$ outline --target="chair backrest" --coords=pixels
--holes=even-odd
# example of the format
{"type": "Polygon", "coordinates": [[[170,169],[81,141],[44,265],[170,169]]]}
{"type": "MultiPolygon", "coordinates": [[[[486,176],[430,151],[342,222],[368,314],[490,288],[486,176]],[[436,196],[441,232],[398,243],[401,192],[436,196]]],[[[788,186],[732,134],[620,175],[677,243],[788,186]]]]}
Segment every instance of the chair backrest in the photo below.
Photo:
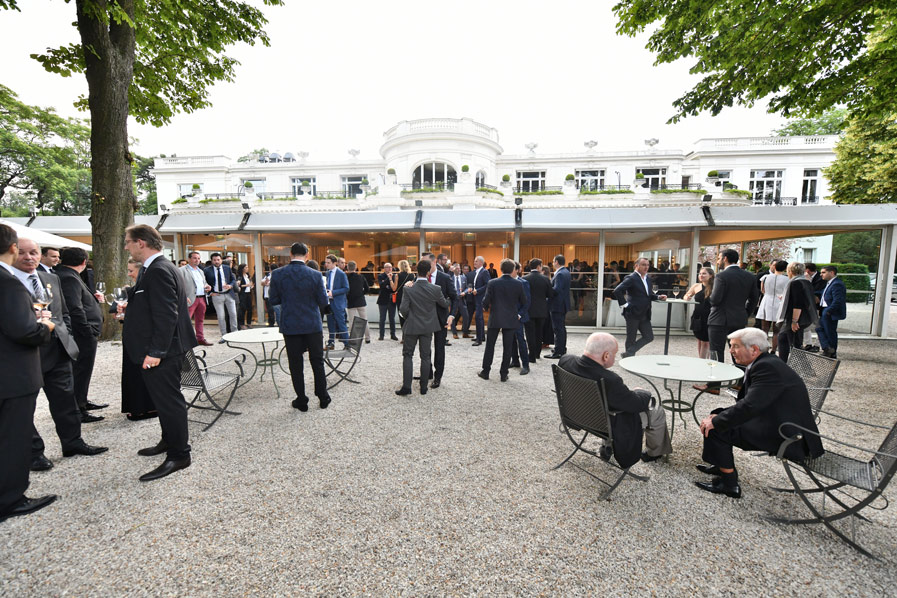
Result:
{"type": "Polygon", "coordinates": [[[560,414],[565,425],[588,432],[596,436],[612,442],[612,435],[609,410],[607,406],[606,396],[603,381],[600,382],[578,376],[567,371],[554,364],[552,368],[560,414]]]}
{"type": "Polygon", "coordinates": [[[182,367],[181,376],[181,386],[189,388],[203,388],[203,380],[197,356],[192,350],[186,352],[182,367]]]}
{"type": "Polygon", "coordinates": [[[357,316],[353,318],[349,334],[349,339],[347,342],[348,347],[357,353],[360,352],[365,330],[367,324],[367,320],[357,316]]]}
{"type": "MultiPolygon", "coordinates": [[[[881,467],[882,477],[880,482],[880,486],[886,485],[890,479],[897,471],[897,458],[877,455],[873,459],[881,467]]],[[[895,423],[879,448],[879,452],[891,455],[897,455],[897,423],[895,423]]]]}
{"type": "Polygon", "coordinates": [[[814,413],[819,411],[824,403],[840,364],[839,360],[798,349],[792,349],[789,355],[787,363],[801,378],[804,382],[808,391],[811,407],[814,413]]]}

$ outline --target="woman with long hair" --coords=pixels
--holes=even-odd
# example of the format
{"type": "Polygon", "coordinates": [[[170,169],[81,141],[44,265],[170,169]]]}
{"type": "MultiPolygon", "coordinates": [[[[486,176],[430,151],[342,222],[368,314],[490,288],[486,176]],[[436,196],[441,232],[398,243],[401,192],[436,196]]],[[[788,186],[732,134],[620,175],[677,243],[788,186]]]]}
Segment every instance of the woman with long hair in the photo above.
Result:
{"type": "Polygon", "coordinates": [[[685,301],[693,298],[698,304],[691,317],[691,329],[697,341],[698,354],[700,358],[707,359],[710,353],[710,349],[707,322],[711,307],[708,300],[712,292],[715,276],[714,269],[707,267],[701,267],[698,276],[699,282],[692,286],[684,296],[685,301]]]}
{"type": "Polygon", "coordinates": [[[251,326],[252,316],[252,290],[254,286],[254,277],[249,276],[247,264],[239,264],[236,275],[236,290],[238,298],[238,305],[237,303],[238,314],[237,321],[240,329],[246,329],[251,326]]]}
{"type": "MultiPolygon", "coordinates": [[[[404,288],[406,283],[415,279],[415,274],[412,272],[410,264],[408,260],[400,260],[397,265],[398,272],[397,275],[397,288],[396,305],[400,307],[403,296],[404,288]]],[[[403,324],[405,319],[399,312],[399,318],[400,324],[403,324]]]]}
{"type": "Polygon", "coordinates": [[[789,282],[788,277],[785,273],[789,264],[784,260],[779,260],[770,264],[770,273],[761,277],[761,291],[763,295],[758,308],[756,319],[761,322],[761,329],[768,334],[771,328],[772,334],[771,352],[776,353],[778,345],[778,334],[780,330],[780,325],[777,321],[782,300],[789,282]]]}

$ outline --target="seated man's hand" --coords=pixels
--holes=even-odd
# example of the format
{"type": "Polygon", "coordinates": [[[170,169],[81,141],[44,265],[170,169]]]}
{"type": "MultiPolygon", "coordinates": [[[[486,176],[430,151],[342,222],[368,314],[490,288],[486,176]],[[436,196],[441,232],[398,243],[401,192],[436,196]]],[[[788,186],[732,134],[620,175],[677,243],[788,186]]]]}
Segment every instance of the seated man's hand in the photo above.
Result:
{"type": "Polygon", "coordinates": [[[715,429],[712,421],[715,416],[715,414],[710,415],[703,420],[700,425],[700,430],[703,436],[706,437],[709,435],[710,430],[715,429]]]}

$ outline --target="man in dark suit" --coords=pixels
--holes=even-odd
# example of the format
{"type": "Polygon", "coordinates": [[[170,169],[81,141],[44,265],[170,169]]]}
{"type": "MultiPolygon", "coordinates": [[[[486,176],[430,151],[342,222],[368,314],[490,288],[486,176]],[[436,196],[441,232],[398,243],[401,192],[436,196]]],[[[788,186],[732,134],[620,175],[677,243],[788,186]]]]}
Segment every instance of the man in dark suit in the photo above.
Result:
{"type": "Polygon", "coordinates": [[[474,270],[468,273],[468,286],[472,288],[472,292],[475,304],[475,312],[474,317],[476,324],[476,335],[472,346],[480,346],[485,340],[485,329],[484,308],[483,301],[488,283],[492,279],[489,273],[485,266],[485,259],[481,256],[477,256],[474,261],[474,270]]]}
{"type": "MultiPolygon", "coordinates": [[[[236,309],[236,299],[233,290],[236,280],[230,267],[224,264],[220,253],[215,252],[210,255],[212,263],[204,271],[207,284],[211,287],[207,295],[210,299],[216,311],[219,328],[221,336],[238,330],[238,325],[236,309]]],[[[225,343],[223,337],[218,343],[225,343]]]]}
{"type": "MultiPolygon", "coordinates": [[[[104,419],[84,413],[87,417],[80,416],[74,393],[74,385],[71,362],[79,356],[78,347],[71,335],[69,314],[59,280],[55,274],[38,271],[37,265],[40,259],[40,247],[31,239],[19,239],[18,247],[19,253],[14,266],[14,272],[24,286],[36,298],[43,293],[42,289],[48,289],[52,296],[48,308],[55,326],[49,343],[42,345],[40,351],[44,391],[61,445],[64,457],[79,455],[93,456],[108,451],[106,447],[89,446],[81,437],[81,423],[104,419]]],[[[50,469],[53,465],[44,455],[45,443],[32,423],[32,469],[38,471],[50,469]]]]}
{"type": "Polygon", "coordinates": [[[821,313],[819,321],[819,325],[816,329],[822,351],[825,356],[832,358],[837,358],[838,338],[837,330],[838,322],[846,318],[846,287],[844,283],[837,275],[837,266],[830,265],[822,268],[821,276],[826,285],[821,292],[820,301],[821,313]]]}
{"type": "Polygon", "coordinates": [[[502,276],[489,282],[483,301],[483,306],[490,308],[490,314],[482,369],[478,374],[481,379],[488,380],[494,355],[494,351],[497,338],[501,333],[503,344],[503,349],[500,370],[500,378],[502,382],[507,382],[513,348],[513,342],[516,332],[520,325],[521,316],[527,305],[524,289],[520,282],[510,276],[515,268],[513,261],[506,258],[499,263],[502,276]]]}
{"type": "Polygon", "coordinates": [[[427,394],[429,373],[431,368],[430,349],[433,333],[439,330],[441,325],[436,309],[448,310],[451,304],[443,295],[442,290],[427,280],[433,263],[426,259],[421,259],[417,265],[417,280],[413,283],[406,283],[399,309],[400,313],[405,319],[403,326],[403,386],[395,393],[400,396],[410,395],[413,376],[413,358],[415,346],[419,346],[421,360],[420,373],[420,395],[427,394]]]}
{"type": "Polygon", "coordinates": [[[549,278],[541,273],[542,261],[537,258],[530,260],[530,272],[522,278],[527,281],[530,287],[531,299],[529,309],[529,318],[525,323],[525,333],[528,343],[528,354],[531,363],[536,363],[542,348],[542,333],[549,315],[548,307],[550,299],[556,295],[555,291],[549,278]]]}
{"type": "Polygon", "coordinates": [[[305,391],[303,354],[307,349],[314,378],[314,391],[323,410],[332,402],[327,387],[323,356],[323,329],[321,317],[322,310],[328,305],[328,298],[322,283],[320,272],[305,265],[309,248],[303,243],[294,243],[291,247],[291,263],[275,270],[271,274],[269,301],[272,305],[280,305],[279,329],[283,335],[288,358],[293,386],[297,396],[292,402],[293,407],[305,413],[308,409],[308,397],[305,391]]]}
{"type": "Polygon", "coordinates": [[[334,349],[335,340],[344,340],[348,337],[346,320],[347,296],[349,289],[348,279],[345,273],[338,265],[341,259],[332,254],[326,256],[324,263],[326,268],[325,281],[326,290],[330,303],[330,312],[327,316],[329,334],[328,349],[334,349]]]}
{"type": "Polygon", "coordinates": [[[59,249],[51,247],[41,247],[41,260],[37,268],[45,272],[54,272],[54,268],[60,263],[60,253],[59,249]]]}
{"type": "Polygon", "coordinates": [[[435,258],[437,266],[437,271],[448,274],[448,254],[441,253],[435,258]]]}
{"type": "Polygon", "coordinates": [[[530,360],[525,333],[525,328],[529,321],[529,307],[531,303],[531,292],[529,284],[521,275],[521,268],[519,263],[514,262],[514,269],[511,275],[513,279],[517,280],[523,286],[526,303],[520,313],[520,319],[518,327],[515,334],[512,346],[512,359],[510,367],[515,368],[521,368],[519,375],[526,375],[530,372],[529,368],[530,360]]]}
{"type": "Polygon", "coordinates": [[[181,371],[186,352],[198,345],[189,314],[183,277],[177,269],[162,253],[162,238],[156,229],[147,225],[132,225],[125,230],[125,248],[133,259],[144,263],[127,306],[122,340],[126,356],[134,364],[140,366],[144,382],[157,411],[163,439],[155,446],[142,449],[137,453],[143,456],[152,456],[166,453],[166,458],[160,466],[140,477],[140,481],[149,481],[162,478],[191,465],[186,403],[180,389],[181,371]]]}
{"type": "Polygon", "coordinates": [[[47,317],[37,320],[31,296],[16,276],[12,266],[18,258],[19,249],[16,232],[10,227],[0,223],[0,314],[0,354],[4,355],[0,363],[0,420],[0,519],[32,513],[52,503],[57,498],[54,494],[32,499],[24,496],[29,484],[30,444],[31,430],[37,395],[42,383],[39,345],[49,343],[55,324],[47,317]]]}
{"type": "MultiPolygon", "coordinates": [[[[779,432],[780,424],[790,422],[818,433],[806,387],[800,377],[779,358],[768,353],[768,334],[756,328],[743,328],[728,335],[731,353],[736,363],[746,367],[744,382],[734,405],[725,409],[716,409],[701,422],[700,429],[705,438],[702,459],[711,465],[697,465],[699,471],[716,477],[710,482],[695,482],[698,487],[710,492],[740,499],[741,491],[734,463],[733,447],[776,454],[783,440],[779,432]]],[[[798,460],[807,456],[818,457],[824,453],[820,438],[812,434],[805,434],[802,441],[792,444],[786,454],[786,458],[798,460]]],[[[800,429],[784,427],[783,432],[788,435],[800,433],[800,429]]]]}
{"type": "Polygon", "coordinates": [[[78,347],[79,355],[73,365],[74,393],[82,418],[87,415],[87,411],[105,408],[109,404],[96,404],[91,402],[88,396],[96,355],[98,338],[103,324],[103,314],[100,308],[97,297],[92,294],[79,275],[87,267],[88,254],[84,249],[73,247],[63,248],[60,254],[60,262],[55,271],[60,280],[72,327],[72,335],[78,347]]]}
{"type": "Polygon", "coordinates": [[[553,264],[555,270],[552,285],[555,293],[549,303],[549,312],[555,341],[553,351],[543,357],[550,359],[558,359],[566,353],[567,349],[566,343],[567,337],[565,320],[566,314],[570,309],[570,298],[571,276],[569,270],[565,267],[566,261],[564,256],[560,254],[554,257],[553,264]]]}
{"type": "Polygon", "coordinates": [[[452,274],[452,284],[457,298],[453,305],[451,314],[453,338],[458,339],[458,331],[457,327],[459,320],[463,319],[465,326],[469,329],[469,312],[467,308],[467,294],[468,292],[466,276],[461,273],[461,267],[459,263],[454,263],[451,268],[452,274]]]}
{"type": "Polygon", "coordinates": [[[598,381],[603,380],[609,409],[617,413],[610,418],[614,441],[613,453],[602,447],[602,458],[608,459],[612,454],[621,467],[628,468],[641,459],[646,462],[654,461],[672,452],[671,442],[667,427],[664,410],[658,401],[651,409],[651,393],[643,389],[629,389],[619,375],[609,370],[614,364],[619,345],[611,334],[597,332],[590,335],[586,342],[585,350],[581,357],[565,356],[558,362],[559,367],[578,376],[598,381]],[[641,451],[643,435],[645,440],[645,452],[641,451]]]}
{"type": "Polygon", "coordinates": [[[434,370],[431,374],[432,379],[431,388],[440,388],[445,366],[445,348],[448,342],[447,340],[448,328],[452,326],[453,321],[452,310],[459,300],[455,290],[454,282],[451,276],[438,270],[436,256],[432,253],[421,253],[423,259],[431,260],[431,270],[428,276],[428,281],[440,288],[443,295],[449,302],[449,306],[445,308],[437,306],[437,316],[440,327],[434,334],[433,366],[434,370]]]}
{"type": "Polygon", "coordinates": [[[665,300],[667,295],[657,295],[652,291],[653,283],[648,274],[650,263],[646,258],[639,258],[636,263],[634,272],[626,277],[613,291],[614,296],[623,310],[623,314],[626,325],[626,336],[624,358],[633,356],[643,347],[653,341],[654,337],[651,322],[651,313],[652,301],[658,299],[665,300]],[[635,339],[640,332],[641,339],[635,339]]]}
{"type": "Polygon", "coordinates": [[[720,254],[717,261],[718,273],[715,278],[711,295],[708,300],[711,306],[708,318],[708,334],[712,359],[723,362],[727,336],[736,330],[742,329],[747,325],[748,315],[756,306],[759,295],[755,276],[739,267],[739,259],[738,252],[732,249],[727,249],[720,254]]]}

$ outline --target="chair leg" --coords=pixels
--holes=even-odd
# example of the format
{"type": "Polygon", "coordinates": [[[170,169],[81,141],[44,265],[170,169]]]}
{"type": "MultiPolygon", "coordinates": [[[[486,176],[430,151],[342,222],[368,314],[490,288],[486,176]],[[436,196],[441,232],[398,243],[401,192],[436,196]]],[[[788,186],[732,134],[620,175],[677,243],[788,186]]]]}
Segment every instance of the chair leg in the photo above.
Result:
{"type": "MultiPolygon", "coordinates": [[[[551,469],[553,470],[557,470],[571,459],[577,452],[581,450],[582,445],[585,441],[588,436],[588,432],[585,432],[582,438],[578,444],[574,441],[575,448],[571,454],[566,457],[563,461],[556,466],[551,469]]],[[[573,440],[572,436],[570,435],[569,431],[565,426],[565,430],[568,436],[573,440]]]]}

